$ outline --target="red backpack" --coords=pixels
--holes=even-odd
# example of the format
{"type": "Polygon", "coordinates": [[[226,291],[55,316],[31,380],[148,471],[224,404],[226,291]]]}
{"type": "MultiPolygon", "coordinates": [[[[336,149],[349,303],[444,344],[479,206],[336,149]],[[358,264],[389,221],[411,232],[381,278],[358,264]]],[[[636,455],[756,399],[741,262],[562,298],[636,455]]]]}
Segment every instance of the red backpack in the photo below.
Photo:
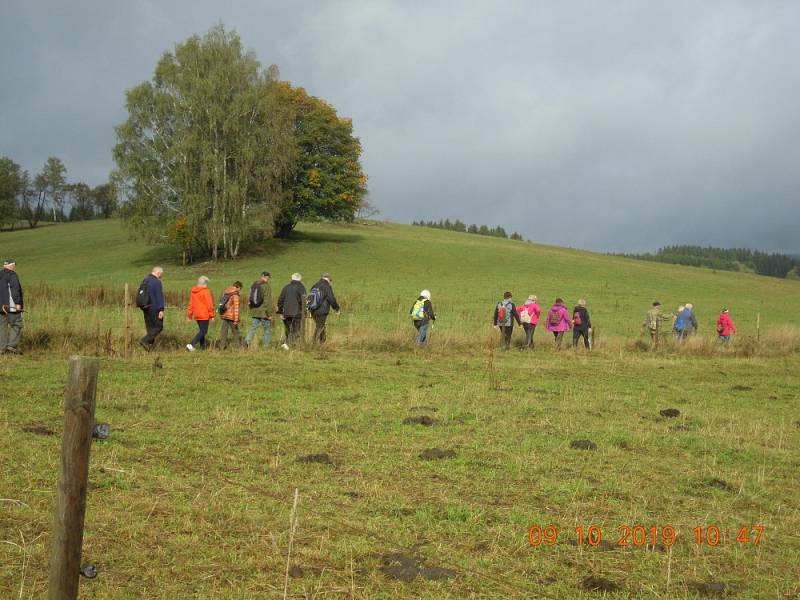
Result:
{"type": "Polygon", "coordinates": [[[578,326],[582,325],[582,320],[580,315],[580,311],[576,310],[573,315],[573,325],[578,326]]]}
{"type": "Polygon", "coordinates": [[[548,314],[548,324],[554,327],[560,325],[562,319],[562,315],[560,311],[554,308],[551,308],[548,314]]]}

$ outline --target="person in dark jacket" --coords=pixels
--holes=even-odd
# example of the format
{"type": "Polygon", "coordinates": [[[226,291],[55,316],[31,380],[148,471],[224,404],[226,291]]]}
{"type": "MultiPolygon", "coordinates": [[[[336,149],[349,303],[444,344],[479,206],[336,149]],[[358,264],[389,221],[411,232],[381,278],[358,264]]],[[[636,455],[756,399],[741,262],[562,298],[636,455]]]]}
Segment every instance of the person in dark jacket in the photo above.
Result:
{"type": "Polygon", "coordinates": [[[292,274],[290,283],[283,288],[279,296],[277,306],[277,311],[284,323],[285,331],[285,339],[281,346],[283,349],[288,350],[291,344],[295,343],[299,335],[304,308],[304,297],[307,291],[301,282],[301,273],[292,274]]]}
{"type": "Polygon", "coordinates": [[[431,292],[426,289],[421,291],[419,296],[412,307],[410,313],[415,327],[417,331],[416,344],[422,346],[427,344],[431,327],[436,318],[431,301],[431,292]]]}
{"type": "Polygon", "coordinates": [[[146,331],[146,335],[139,340],[140,345],[148,352],[153,350],[157,336],[162,332],[163,328],[164,311],[165,305],[163,290],[161,279],[164,271],[162,267],[156,266],[146,278],[147,288],[150,302],[148,306],[142,309],[146,331]]]}
{"type": "Polygon", "coordinates": [[[22,354],[18,347],[23,327],[23,316],[24,302],[23,291],[16,270],[16,264],[15,259],[4,259],[3,270],[0,274],[0,354],[22,354]]]}
{"type": "Polygon", "coordinates": [[[312,316],[315,322],[314,343],[324,344],[327,338],[326,333],[326,322],[331,309],[339,313],[340,307],[336,299],[331,285],[332,279],[330,273],[323,273],[320,280],[311,288],[311,297],[315,296],[315,288],[319,291],[317,300],[317,307],[313,310],[309,307],[312,316]]]}
{"type": "Polygon", "coordinates": [[[698,329],[698,323],[691,303],[686,303],[683,309],[677,315],[673,326],[673,330],[675,339],[676,349],[680,349],[682,343],[694,332],[698,329]]]}
{"type": "Polygon", "coordinates": [[[272,327],[274,319],[275,309],[270,281],[272,275],[267,271],[263,271],[259,279],[252,284],[250,296],[248,300],[248,305],[251,316],[253,320],[245,339],[245,346],[250,347],[260,327],[263,327],[262,348],[267,349],[270,343],[272,335],[272,327]],[[253,306],[253,289],[256,285],[259,288],[262,302],[257,306],[253,306]]]}
{"type": "Polygon", "coordinates": [[[581,337],[583,337],[585,349],[591,349],[590,336],[592,328],[589,312],[586,308],[586,300],[580,299],[577,306],[574,307],[572,320],[573,328],[573,347],[576,348],[581,337]]]}
{"type": "Polygon", "coordinates": [[[512,300],[512,293],[509,291],[505,291],[502,302],[498,302],[495,308],[493,318],[493,326],[501,331],[501,346],[504,351],[509,349],[513,332],[514,321],[521,325],[521,323],[518,312],[512,300]]]}

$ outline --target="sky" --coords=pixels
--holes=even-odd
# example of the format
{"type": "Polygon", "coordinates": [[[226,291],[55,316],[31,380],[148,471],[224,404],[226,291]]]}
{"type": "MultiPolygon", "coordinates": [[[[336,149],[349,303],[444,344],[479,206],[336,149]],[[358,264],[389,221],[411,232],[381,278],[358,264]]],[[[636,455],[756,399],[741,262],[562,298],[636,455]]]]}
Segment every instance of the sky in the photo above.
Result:
{"type": "Polygon", "coordinates": [[[602,251],[640,251],[685,243],[800,253],[800,196],[800,2],[715,0],[701,2],[583,1],[342,1],[74,0],[70,2],[3,0],[0,10],[0,152],[36,173],[51,154],[64,160],[70,181],[104,182],[113,166],[114,126],[126,120],[125,90],[151,78],[159,56],[194,33],[201,34],[219,22],[236,31],[265,67],[276,63],[283,78],[334,104],[340,115],[350,117],[362,142],[371,203],[380,210],[379,218],[402,222],[447,218],[502,227],[537,242],[602,251]]]}

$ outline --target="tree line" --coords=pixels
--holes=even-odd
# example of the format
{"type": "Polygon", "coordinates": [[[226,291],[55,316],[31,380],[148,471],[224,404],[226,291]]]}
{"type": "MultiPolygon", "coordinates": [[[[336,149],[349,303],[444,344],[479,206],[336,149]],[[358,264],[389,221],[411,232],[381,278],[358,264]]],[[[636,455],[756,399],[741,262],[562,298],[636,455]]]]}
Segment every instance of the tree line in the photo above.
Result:
{"type": "Polygon", "coordinates": [[[523,237],[519,233],[513,232],[510,236],[503,227],[499,226],[491,228],[485,225],[478,226],[474,224],[468,225],[459,220],[452,221],[449,219],[441,219],[438,221],[427,221],[423,220],[417,221],[413,221],[412,225],[417,226],[448,230],[475,234],[523,241],[523,237]]]}
{"type": "Polygon", "coordinates": [[[253,53],[245,50],[237,33],[219,24],[202,36],[193,36],[161,56],[152,78],[127,91],[127,120],[116,128],[117,142],[113,154],[117,167],[112,176],[122,198],[121,215],[134,233],[153,243],[173,242],[188,262],[200,256],[235,258],[247,244],[274,236],[287,237],[299,221],[351,221],[366,207],[366,177],[360,164],[361,147],[350,120],[339,116],[330,104],[279,78],[277,66],[262,68],[253,53]]]}
{"type": "Polygon", "coordinates": [[[656,253],[622,254],[618,255],[637,259],[730,271],[740,271],[743,267],[761,275],[784,278],[792,274],[800,274],[800,258],[778,253],[769,253],[743,248],[729,248],[705,247],[689,245],[674,245],[661,248],[656,253]]]}
{"type": "Polygon", "coordinates": [[[54,222],[77,221],[112,217],[117,209],[117,196],[113,184],[107,183],[92,187],[82,182],[71,183],[67,181],[67,169],[58,157],[49,157],[39,173],[32,176],[10,157],[0,157],[0,228],[9,228],[13,230],[21,222],[31,228],[37,227],[40,222],[54,222]]]}

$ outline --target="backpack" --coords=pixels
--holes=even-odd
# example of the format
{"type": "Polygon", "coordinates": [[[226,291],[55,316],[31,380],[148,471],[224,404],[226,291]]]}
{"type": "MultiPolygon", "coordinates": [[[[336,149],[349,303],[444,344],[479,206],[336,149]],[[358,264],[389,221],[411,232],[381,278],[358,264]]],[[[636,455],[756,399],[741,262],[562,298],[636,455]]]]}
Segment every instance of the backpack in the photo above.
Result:
{"type": "Polygon", "coordinates": [[[232,296],[233,295],[223,294],[218,305],[217,310],[218,314],[223,315],[227,312],[229,302],[232,296]]]}
{"type": "Polygon", "coordinates": [[[423,298],[416,301],[412,308],[411,312],[411,316],[413,320],[423,320],[425,316],[424,307],[426,301],[427,300],[423,298]]]}
{"type": "Polygon", "coordinates": [[[548,314],[548,325],[555,327],[561,324],[562,318],[560,311],[551,308],[548,314]]]}
{"type": "Polygon", "coordinates": [[[722,317],[718,317],[716,325],[717,325],[717,333],[721,336],[725,329],[725,325],[723,324],[722,317]]]}
{"type": "Polygon", "coordinates": [[[137,307],[143,310],[145,310],[151,306],[151,302],[148,285],[147,278],[145,278],[140,285],[137,291],[135,301],[137,307]]]}
{"type": "Polygon", "coordinates": [[[251,309],[260,307],[263,304],[264,300],[263,292],[261,288],[261,282],[257,281],[251,285],[251,287],[248,300],[248,304],[251,309]]]}
{"type": "Polygon", "coordinates": [[[511,325],[511,315],[510,310],[509,303],[504,301],[497,304],[497,326],[506,326],[511,325]]]}
{"type": "Polygon", "coordinates": [[[573,325],[578,327],[582,325],[582,321],[580,311],[576,310],[573,314],[573,325]]]}
{"type": "Polygon", "coordinates": [[[310,291],[306,299],[306,305],[308,310],[312,312],[317,310],[321,308],[322,300],[322,293],[319,287],[314,286],[310,291]]]}
{"type": "Polygon", "coordinates": [[[523,304],[519,311],[520,322],[524,324],[532,324],[532,318],[530,313],[527,308],[523,304]]]}

